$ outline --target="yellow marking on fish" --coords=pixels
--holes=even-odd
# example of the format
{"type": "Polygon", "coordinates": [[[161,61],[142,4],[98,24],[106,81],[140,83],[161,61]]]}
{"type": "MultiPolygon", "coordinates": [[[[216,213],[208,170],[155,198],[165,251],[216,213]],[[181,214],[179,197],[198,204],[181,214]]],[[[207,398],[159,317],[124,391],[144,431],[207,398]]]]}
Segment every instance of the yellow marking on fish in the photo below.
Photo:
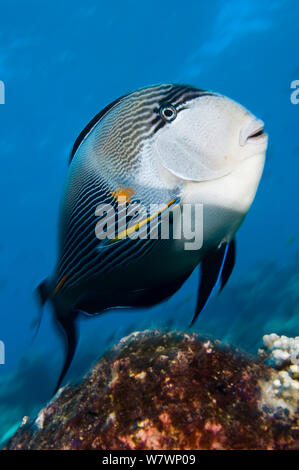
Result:
{"type": "Polygon", "coordinates": [[[52,297],[54,297],[60,290],[64,284],[67,278],[67,275],[64,275],[60,281],[59,281],[52,294],[52,297]]]}
{"type": "Polygon", "coordinates": [[[121,184],[118,189],[115,191],[111,191],[112,196],[116,198],[118,202],[118,203],[123,204],[131,201],[131,196],[133,196],[135,192],[131,187],[124,188],[121,184]]]}
{"type": "Polygon", "coordinates": [[[115,238],[110,241],[114,242],[124,238],[135,232],[153,219],[161,214],[166,210],[172,205],[179,201],[179,197],[175,199],[171,200],[166,206],[159,211],[154,214],[153,214],[140,222],[129,228],[125,229],[118,234],[117,234],[115,238]]]}

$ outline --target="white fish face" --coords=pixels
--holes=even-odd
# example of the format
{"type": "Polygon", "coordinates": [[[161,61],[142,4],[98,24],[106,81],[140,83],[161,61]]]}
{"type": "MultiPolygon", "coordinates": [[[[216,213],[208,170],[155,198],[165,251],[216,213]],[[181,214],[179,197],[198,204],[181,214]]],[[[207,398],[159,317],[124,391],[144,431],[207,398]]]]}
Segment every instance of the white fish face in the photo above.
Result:
{"type": "Polygon", "coordinates": [[[243,107],[234,101],[220,95],[213,94],[199,97],[187,103],[185,108],[180,111],[175,119],[170,122],[156,133],[153,144],[155,154],[162,166],[168,170],[179,179],[191,181],[207,181],[219,178],[229,174],[236,169],[240,162],[256,155],[265,155],[268,139],[263,130],[264,125],[262,121],[256,118],[243,107]]]}

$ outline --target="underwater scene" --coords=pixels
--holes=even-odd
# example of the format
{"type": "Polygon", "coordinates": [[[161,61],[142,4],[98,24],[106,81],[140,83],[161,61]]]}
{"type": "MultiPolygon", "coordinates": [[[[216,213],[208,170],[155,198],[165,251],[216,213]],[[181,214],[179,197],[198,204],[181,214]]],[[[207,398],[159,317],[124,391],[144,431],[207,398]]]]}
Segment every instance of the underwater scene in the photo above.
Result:
{"type": "Polygon", "coordinates": [[[74,1],[0,0],[0,156],[1,162],[0,303],[0,449],[150,449],[299,449],[299,220],[298,216],[299,130],[299,3],[295,0],[134,1],[74,1]]]}

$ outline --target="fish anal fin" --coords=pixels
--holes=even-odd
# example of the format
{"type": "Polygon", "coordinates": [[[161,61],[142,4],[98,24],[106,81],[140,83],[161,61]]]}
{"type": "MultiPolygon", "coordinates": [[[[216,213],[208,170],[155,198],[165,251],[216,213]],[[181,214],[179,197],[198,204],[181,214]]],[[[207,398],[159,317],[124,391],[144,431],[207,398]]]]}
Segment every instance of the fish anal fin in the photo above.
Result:
{"type": "Polygon", "coordinates": [[[60,387],[65,376],[73,360],[77,346],[78,342],[78,336],[77,327],[75,321],[77,316],[77,312],[71,312],[67,315],[60,315],[56,313],[56,317],[58,325],[60,329],[64,336],[65,344],[65,358],[63,368],[59,377],[54,393],[56,393],[60,387]]]}
{"type": "Polygon", "coordinates": [[[205,255],[201,263],[201,274],[199,287],[198,292],[196,308],[194,316],[190,325],[190,327],[194,324],[198,316],[203,310],[207,304],[221,276],[227,253],[228,249],[228,243],[222,243],[217,249],[210,252],[205,255]]]}
{"type": "Polygon", "coordinates": [[[227,283],[231,275],[235,265],[236,255],[236,242],[234,238],[229,244],[228,250],[227,253],[222,271],[221,276],[221,283],[220,292],[221,292],[227,283]]]}

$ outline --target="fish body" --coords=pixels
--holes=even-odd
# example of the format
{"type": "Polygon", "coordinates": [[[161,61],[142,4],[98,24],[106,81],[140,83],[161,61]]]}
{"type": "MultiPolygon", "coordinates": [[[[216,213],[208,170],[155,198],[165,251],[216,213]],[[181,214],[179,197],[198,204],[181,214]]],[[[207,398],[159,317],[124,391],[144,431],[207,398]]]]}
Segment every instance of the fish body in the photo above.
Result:
{"type": "Polygon", "coordinates": [[[42,303],[50,298],[58,322],[67,338],[67,355],[64,368],[58,382],[59,386],[71,362],[76,347],[77,337],[75,322],[78,313],[95,315],[114,307],[145,307],[157,304],[175,293],[197,266],[201,265],[201,279],[194,321],[207,302],[218,281],[225,285],[233,268],[235,257],[235,234],[242,223],[252,203],[262,174],[268,137],[263,131],[263,123],[237,103],[218,94],[186,86],[167,84],[140,89],[120,98],[100,112],[81,133],[74,145],[60,209],[58,258],[54,273],[38,287],[42,303]],[[190,233],[198,240],[194,246],[190,240],[190,233]]]}

